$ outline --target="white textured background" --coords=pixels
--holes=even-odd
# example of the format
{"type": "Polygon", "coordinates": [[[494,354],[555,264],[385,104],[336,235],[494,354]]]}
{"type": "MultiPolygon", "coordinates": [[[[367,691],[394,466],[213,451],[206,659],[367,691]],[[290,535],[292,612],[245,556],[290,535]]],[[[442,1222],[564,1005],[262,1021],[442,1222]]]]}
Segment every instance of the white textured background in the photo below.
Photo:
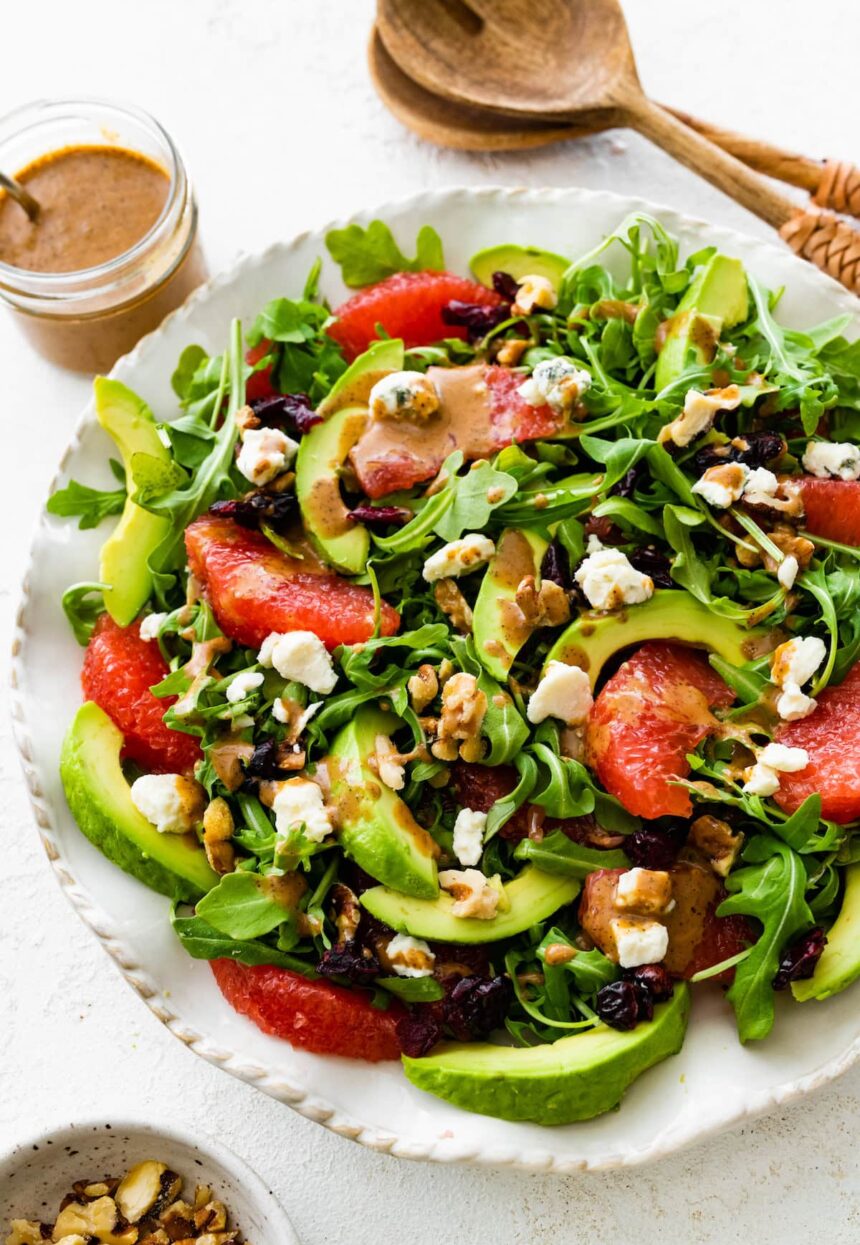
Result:
{"type": "MultiPolygon", "coordinates": [[[[801,1243],[817,1238],[835,1245],[859,1240],[857,1116],[860,1069],[805,1103],[650,1168],[616,1175],[555,1178],[416,1165],[374,1155],[336,1138],[200,1061],[160,1028],[64,902],[38,846],[5,717],[0,742],[0,1151],[47,1122],[133,1111],[168,1118],[218,1134],[252,1163],[280,1194],[306,1245],[491,1242],[495,1245],[570,1243],[801,1243]]],[[[695,214],[766,236],[768,229],[633,135],[617,134],[521,156],[479,157],[431,149],[405,133],[374,98],[363,62],[372,0],[178,0],[5,0],[0,11],[0,113],[38,96],[101,94],[135,101],[156,114],[179,140],[197,187],[211,269],[227,266],[234,255],[351,211],[429,186],[464,184],[586,185],[649,196],[695,214]]],[[[855,0],[725,0],[711,7],[693,0],[628,0],[625,4],[644,84],[659,99],[806,153],[860,158],[856,126],[856,57],[860,24],[855,0]]],[[[3,651],[7,642],[31,527],[87,386],[39,362],[0,314],[0,527],[3,651]]]]}

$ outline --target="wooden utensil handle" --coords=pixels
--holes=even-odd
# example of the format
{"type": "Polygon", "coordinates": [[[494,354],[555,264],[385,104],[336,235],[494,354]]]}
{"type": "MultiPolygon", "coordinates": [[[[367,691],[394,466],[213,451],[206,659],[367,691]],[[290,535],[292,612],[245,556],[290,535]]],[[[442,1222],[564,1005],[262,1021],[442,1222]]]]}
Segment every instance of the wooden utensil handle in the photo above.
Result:
{"type": "Polygon", "coordinates": [[[813,263],[855,294],[860,295],[860,232],[834,214],[815,207],[797,209],[793,215],[779,230],[780,235],[797,254],[813,263]]]}
{"type": "Polygon", "coordinates": [[[818,206],[860,217],[860,168],[846,161],[818,160],[796,153],[789,152],[779,147],[712,124],[675,108],[667,109],[678,119],[749,166],[760,172],[798,187],[810,193],[818,206]]]}
{"type": "Polygon", "coordinates": [[[734,156],[727,153],[645,96],[638,93],[629,100],[628,124],[757,215],[779,229],[794,215],[795,205],[734,156]]]}

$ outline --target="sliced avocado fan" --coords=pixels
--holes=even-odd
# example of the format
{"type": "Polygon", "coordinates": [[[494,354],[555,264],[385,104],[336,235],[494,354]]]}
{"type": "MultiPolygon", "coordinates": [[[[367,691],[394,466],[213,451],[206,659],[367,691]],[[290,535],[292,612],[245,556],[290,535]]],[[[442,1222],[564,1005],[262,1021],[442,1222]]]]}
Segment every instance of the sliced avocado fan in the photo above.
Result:
{"type": "Polygon", "coordinates": [[[87,702],[78,710],[64,741],[61,754],[60,771],[68,805],[81,830],[108,859],[149,887],[175,900],[194,902],[218,883],[218,876],[209,866],[204,851],[193,835],[161,834],[139,811],[131,800],[130,788],[120,765],[122,734],[100,707],[93,702],[87,702]]]}
{"type": "Polygon", "coordinates": [[[616,1107],[631,1083],[644,1071],[680,1050],[688,1021],[690,997],[688,985],[677,983],[671,1000],[656,1007],[651,1022],[643,1022],[627,1033],[603,1025],[547,1044],[523,1049],[484,1043],[446,1044],[424,1058],[403,1058],[404,1073],[415,1086],[439,1097],[462,1109],[514,1121],[531,1121],[544,1125],[562,1125],[592,1118],[616,1107]]]}

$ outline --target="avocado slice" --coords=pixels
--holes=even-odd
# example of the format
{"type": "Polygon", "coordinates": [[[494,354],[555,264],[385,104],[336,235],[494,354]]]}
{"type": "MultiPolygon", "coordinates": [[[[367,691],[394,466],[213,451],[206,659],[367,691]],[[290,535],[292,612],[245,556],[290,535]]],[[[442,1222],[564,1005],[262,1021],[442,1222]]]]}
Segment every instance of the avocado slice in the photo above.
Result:
{"type": "Polygon", "coordinates": [[[827,933],[827,943],[811,978],[793,982],[791,988],[795,999],[801,1003],[812,999],[821,1001],[845,989],[860,977],[860,864],[853,864],[846,869],[845,888],[841,909],[832,927],[827,933]]]}
{"type": "Polygon", "coordinates": [[[326,397],[317,408],[317,413],[326,419],[345,406],[367,405],[371,389],[378,381],[391,372],[404,370],[404,345],[401,339],[386,339],[374,343],[351,364],[335,383],[326,397]]]}
{"type": "Polygon", "coordinates": [[[534,247],[526,247],[514,244],[502,244],[479,251],[470,260],[470,269],[475,278],[484,285],[492,287],[493,272],[500,271],[508,273],[518,281],[529,275],[545,276],[557,291],[564,273],[570,266],[570,261],[554,253],[534,247]]]}
{"type": "MultiPolygon", "coordinates": [[[[101,548],[99,578],[102,583],[109,585],[104,592],[105,608],[116,623],[124,627],[132,622],[152,593],[152,579],[147,560],[169,530],[170,522],[167,518],[155,515],[139,506],[128,497],[117,526],[101,548]]],[[[170,454],[159,437],[152,412],[145,402],[121,382],[98,376],[94,383],[95,413],[100,424],[113,439],[119,449],[128,480],[131,481],[131,462],[133,454],[144,453],[166,463],[170,463],[170,454]]]]}
{"type": "Polygon", "coordinates": [[[424,1058],[403,1058],[405,1075],[415,1085],[463,1109],[513,1121],[531,1121],[544,1125],[559,1125],[590,1119],[616,1107],[630,1084],[647,1069],[680,1050],[689,1016],[690,988],[677,982],[672,999],[655,1007],[653,1019],[625,1033],[603,1025],[549,1044],[525,1048],[502,1047],[487,1043],[446,1044],[424,1058]]]}
{"type": "Polygon", "coordinates": [[[614,614],[584,613],[563,632],[548,653],[547,662],[554,660],[578,666],[587,671],[594,687],[607,660],[624,647],[650,640],[673,640],[706,648],[734,666],[742,665],[753,657],[764,633],[762,629],[746,629],[729,619],[714,612],[684,590],[660,589],[648,601],[614,614]]]}
{"type": "Polygon", "coordinates": [[[370,539],[367,527],[351,521],[339,486],[339,474],[351,449],[357,442],[367,424],[367,406],[347,406],[337,411],[322,423],[314,425],[301,440],[296,460],[296,491],[306,532],[321,557],[337,569],[354,576],[366,568],[370,539]]]}
{"type": "Polygon", "coordinates": [[[655,376],[655,387],[658,392],[672,383],[686,370],[690,351],[698,364],[707,364],[713,359],[717,342],[722,331],[747,319],[749,305],[746,275],[741,261],[716,253],[692,281],[669,323],[666,336],[658,357],[655,376]]]}
{"type": "Polygon", "coordinates": [[[480,587],[473,611],[473,634],[477,655],[489,673],[500,682],[505,682],[514,659],[533,631],[516,605],[515,596],[518,585],[525,576],[533,575],[539,588],[541,563],[548,544],[546,540],[532,532],[511,528],[503,531],[480,587]]]}
{"type": "Polygon", "coordinates": [[[336,735],[330,755],[323,762],[330,781],[330,803],[335,807],[339,841],[346,854],[375,879],[394,890],[423,899],[433,899],[438,893],[436,858],[439,850],[434,840],[414,819],[408,805],[379,779],[368,762],[374,754],[376,735],[390,736],[401,722],[396,716],[368,706],[362,706],[351,721],[336,735]]]}
{"type": "Polygon", "coordinates": [[[496,916],[491,920],[457,917],[450,915],[454,899],[448,893],[441,893],[433,900],[413,899],[385,887],[372,888],[361,895],[361,904],[375,917],[400,932],[436,941],[468,944],[498,941],[515,935],[539,923],[576,898],[581,888],[577,879],[544,873],[529,864],[512,880],[503,886],[504,899],[496,916]]]}
{"type": "Polygon", "coordinates": [[[131,801],[130,788],[121,768],[120,755],[123,739],[120,731],[98,705],[87,701],[78,711],[65,738],[61,752],[60,771],[68,805],[81,830],[108,859],[149,887],[175,900],[194,902],[218,883],[218,876],[209,866],[205,853],[193,835],[161,834],[142,815],[131,801]]]}

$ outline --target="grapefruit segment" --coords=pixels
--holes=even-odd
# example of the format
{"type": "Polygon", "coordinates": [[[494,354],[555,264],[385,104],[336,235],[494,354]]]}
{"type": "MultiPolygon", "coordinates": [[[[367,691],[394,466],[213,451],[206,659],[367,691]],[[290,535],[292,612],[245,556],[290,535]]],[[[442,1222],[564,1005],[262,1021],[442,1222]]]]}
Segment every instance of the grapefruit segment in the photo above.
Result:
{"type": "Polygon", "coordinates": [[[792,483],[799,487],[806,515],[804,525],[809,532],[827,539],[853,546],[860,546],[860,481],[832,479],[821,479],[812,476],[792,477],[792,483]]]}
{"type": "MultiPolygon", "coordinates": [[[[232,519],[206,515],[194,521],[184,533],[191,572],[200,580],[221,629],[233,640],[256,649],[270,633],[306,630],[314,632],[330,649],[367,640],[373,635],[374,603],[371,591],[325,569],[279,552],[261,533],[240,527],[232,519]]],[[[382,634],[395,634],[399,623],[398,613],[383,601],[381,617],[382,634]]]]}
{"type": "Polygon", "coordinates": [[[156,642],[141,640],[137,621],[126,627],[120,627],[105,613],[98,620],[85,654],[81,679],[85,699],[93,701],[107,714],[124,736],[123,754],[150,772],[189,773],[201,755],[196,737],[169,729],[162,717],[176,700],[176,696],[159,699],[152,694],[150,687],[162,681],[169,672],[156,642]]]}
{"type": "Polygon", "coordinates": [[[466,327],[447,325],[442,318],[442,310],[452,299],[483,306],[501,306],[504,301],[496,292],[468,279],[445,272],[399,272],[376,284],[363,289],[343,303],[335,312],[335,321],[327,329],[330,336],[339,343],[350,363],[378,337],[377,325],[381,325],[389,336],[403,339],[406,348],[431,344],[446,338],[466,338],[466,327]]]}
{"type": "Polygon", "coordinates": [[[773,798],[785,812],[794,813],[810,794],[820,793],[822,801],[822,818],[845,824],[860,817],[860,786],[857,775],[860,770],[860,664],[855,664],[840,685],[826,688],[817,698],[817,707],[809,717],[781,725],[775,734],[778,743],[805,749],[809,755],[809,764],[799,772],[780,774],[780,786],[773,798]]]}
{"type": "Polygon", "coordinates": [[[336,1055],[373,1062],[398,1059],[402,1051],[396,1032],[397,1021],[405,1015],[404,1007],[394,999],[385,1011],[372,1007],[368,992],[351,990],[326,981],[312,980],[283,968],[267,965],[248,966],[228,959],[211,960],[212,971],[224,997],[236,1011],[248,1017],[263,1031],[303,1049],[321,1054],[336,1055]]]}
{"type": "Polygon", "coordinates": [[[703,653],[671,643],[645,643],[607,682],[596,699],[588,719],[586,734],[586,758],[607,791],[618,799],[630,813],[650,819],[668,815],[689,816],[693,810],[687,791],[670,783],[690,773],[685,757],[717,726],[711,708],[731,705],[735,695],[711,669],[703,653]]]}

